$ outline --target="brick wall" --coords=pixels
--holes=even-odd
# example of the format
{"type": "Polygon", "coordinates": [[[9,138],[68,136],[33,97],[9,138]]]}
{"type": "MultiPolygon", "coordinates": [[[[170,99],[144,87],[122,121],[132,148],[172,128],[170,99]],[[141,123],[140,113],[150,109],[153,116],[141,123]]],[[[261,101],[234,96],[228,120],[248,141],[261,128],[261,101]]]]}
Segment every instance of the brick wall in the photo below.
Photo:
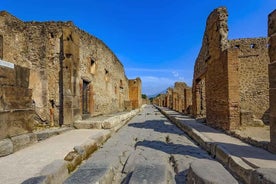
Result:
{"type": "Polygon", "coordinates": [[[269,148],[272,152],[276,153],[276,10],[269,15],[268,20],[268,36],[270,37],[269,42],[270,45],[269,50],[270,61],[269,68],[269,87],[270,107],[270,138],[271,140],[269,148]]]}
{"type": "Polygon", "coordinates": [[[130,80],[128,81],[129,89],[129,98],[132,104],[132,108],[135,109],[140,108],[142,104],[142,100],[141,87],[141,79],[139,78],[135,78],[137,79],[130,80]]]}
{"type": "Polygon", "coordinates": [[[195,70],[192,90],[193,94],[193,115],[196,117],[206,117],[207,123],[213,126],[228,130],[238,128],[241,124],[246,125],[262,125],[263,121],[267,122],[268,102],[268,82],[267,65],[268,61],[267,46],[267,38],[228,40],[227,11],[225,8],[218,8],[211,13],[208,18],[200,52],[196,61],[194,69],[195,70]]]}

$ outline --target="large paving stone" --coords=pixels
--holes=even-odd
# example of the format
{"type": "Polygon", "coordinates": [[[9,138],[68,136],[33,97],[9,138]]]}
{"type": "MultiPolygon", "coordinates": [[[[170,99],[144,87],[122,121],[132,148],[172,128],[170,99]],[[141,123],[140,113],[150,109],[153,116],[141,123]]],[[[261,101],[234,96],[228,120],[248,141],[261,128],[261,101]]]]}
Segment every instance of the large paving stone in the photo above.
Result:
{"type": "Polygon", "coordinates": [[[189,170],[187,180],[187,184],[223,184],[239,184],[236,180],[222,165],[215,161],[211,160],[204,159],[200,159],[192,162],[190,167],[189,170]]]}
{"type": "Polygon", "coordinates": [[[111,184],[112,176],[111,170],[109,165],[99,165],[95,164],[91,165],[88,163],[89,164],[84,164],[84,166],[79,168],[75,173],[65,180],[64,184],[75,184],[77,183],[94,184],[102,182],[108,183],[109,180],[111,184]]]}
{"type": "Polygon", "coordinates": [[[252,177],[251,182],[253,184],[276,184],[276,169],[274,168],[260,168],[256,170],[252,173],[252,177]]]}
{"type": "Polygon", "coordinates": [[[135,168],[129,181],[129,183],[134,184],[157,184],[155,183],[162,184],[166,184],[167,182],[167,178],[168,174],[167,173],[167,169],[166,165],[158,165],[154,164],[148,165],[149,164],[143,165],[139,165],[138,163],[135,168]]]}
{"type": "Polygon", "coordinates": [[[11,140],[9,139],[3,139],[5,140],[1,140],[0,143],[0,157],[3,156],[9,155],[9,154],[13,153],[13,144],[11,140]]]}

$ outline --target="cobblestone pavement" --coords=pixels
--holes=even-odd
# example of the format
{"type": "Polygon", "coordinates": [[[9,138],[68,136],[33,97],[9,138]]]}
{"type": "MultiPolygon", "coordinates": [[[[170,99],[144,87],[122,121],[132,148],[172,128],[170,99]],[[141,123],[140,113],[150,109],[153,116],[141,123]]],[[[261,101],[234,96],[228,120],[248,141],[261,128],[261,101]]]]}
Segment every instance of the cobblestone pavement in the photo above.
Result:
{"type": "Polygon", "coordinates": [[[190,138],[174,125],[167,120],[159,111],[152,106],[149,105],[114,135],[96,152],[69,177],[65,182],[66,183],[138,183],[185,183],[188,170],[191,162],[200,159],[212,159],[207,152],[198,147],[190,138]]]}

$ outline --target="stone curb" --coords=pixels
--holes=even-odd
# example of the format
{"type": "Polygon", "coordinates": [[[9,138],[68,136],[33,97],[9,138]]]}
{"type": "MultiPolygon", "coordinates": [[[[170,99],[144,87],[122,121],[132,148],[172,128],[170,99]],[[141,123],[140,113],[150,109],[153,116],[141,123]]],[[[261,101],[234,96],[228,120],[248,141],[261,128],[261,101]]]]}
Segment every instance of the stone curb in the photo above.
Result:
{"type": "Polygon", "coordinates": [[[190,165],[187,176],[187,184],[200,184],[204,183],[221,184],[219,183],[228,184],[237,184],[239,183],[222,165],[217,162],[212,160],[203,159],[200,159],[193,161],[190,165]]]}
{"type": "MultiPolygon", "coordinates": [[[[252,181],[256,180],[257,171],[255,171],[256,169],[252,167],[247,164],[241,159],[238,157],[233,156],[226,150],[220,145],[217,145],[219,144],[213,142],[209,139],[193,128],[183,124],[179,120],[174,117],[172,117],[160,108],[156,106],[155,106],[159,111],[175,124],[182,130],[186,133],[204,149],[225,166],[227,167],[232,174],[239,178],[242,182],[250,184],[252,183],[252,181]]],[[[276,182],[275,178],[271,180],[271,177],[267,177],[265,181],[266,181],[266,184],[276,184],[276,182]]],[[[270,169],[271,172],[274,172],[275,169],[270,169]]]]}
{"type": "Polygon", "coordinates": [[[111,137],[111,132],[106,133],[108,134],[104,134],[100,136],[95,139],[91,139],[86,141],[86,142],[79,146],[75,146],[73,149],[75,150],[67,154],[64,159],[67,163],[67,167],[69,172],[71,172],[79,165],[80,165],[83,160],[85,160],[102,145],[105,141],[111,137]]]}
{"type": "MultiPolygon", "coordinates": [[[[82,121],[77,121],[74,123],[74,127],[78,129],[111,129],[123,126],[127,121],[133,117],[139,112],[140,112],[140,109],[136,109],[129,112],[124,113],[124,114],[117,115],[110,117],[105,118],[107,119],[101,120],[89,120],[89,119],[82,121]]],[[[142,106],[141,108],[143,108],[142,106]]]]}
{"type": "MultiPolygon", "coordinates": [[[[112,180],[115,174],[116,174],[114,170],[117,170],[114,168],[117,168],[120,162],[120,159],[116,157],[110,160],[114,160],[105,164],[100,164],[96,161],[92,161],[92,162],[88,160],[85,164],[81,165],[79,169],[72,175],[63,182],[67,184],[84,183],[112,183],[112,180]]],[[[123,117],[122,119],[126,119],[109,130],[110,132],[109,136],[111,136],[115,133],[123,126],[132,118],[139,113],[144,106],[143,106],[139,109],[137,109],[130,112],[131,113],[128,117],[128,118],[123,117]]]]}
{"type": "MultiPolygon", "coordinates": [[[[56,168],[53,172],[46,174],[43,173],[41,176],[31,178],[25,181],[24,180],[24,184],[39,184],[58,183],[56,184],[62,183],[67,179],[70,173],[71,172],[72,172],[85,160],[94,152],[106,141],[117,131],[133,117],[138,113],[139,113],[141,109],[137,109],[130,112],[130,115],[119,118],[119,119],[123,121],[117,125],[109,130],[108,133],[100,135],[101,136],[95,137],[91,137],[84,143],[81,145],[73,147],[73,151],[69,152],[65,157],[62,164],[60,166],[56,166],[56,168]],[[59,175],[60,172],[61,174],[61,178],[58,177],[54,177],[59,175]],[[64,169],[64,165],[65,167],[67,169],[64,169]]],[[[103,177],[103,181],[107,181],[106,177],[107,178],[112,178],[111,175],[113,175],[112,168],[110,169],[112,170],[107,170],[103,177]]]]}
{"type": "Polygon", "coordinates": [[[39,141],[44,140],[52,136],[57,135],[58,135],[72,129],[73,128],[69,128],[65,127],[65,128],[56,129],[52,130],[47,130],[39,132],[29,133],[16,136],[9,138],[5,138],[7,139],[0,140],[0,157],[5,156],[6,156],[22,149],[39,141]]]}
{"type": "Polygon", "coordinates": [[[75,170],[77,166],[81,164],[83,160],[85,160],[95,151],[111,136],[111,132],[110,131],[105,134],[103,134],[98,137],[94,138],[90,138],[84,143],[78,146],[75,146],[72,151],[67,154],[63,160],[56,161],[50,164],[44,168],[41,172],[41,176],[34,177],[24,181],[23,184],[40,184],[57,183],[55,184],[63,183],[68,177],[70,173],[71,172],[75,170]]]}

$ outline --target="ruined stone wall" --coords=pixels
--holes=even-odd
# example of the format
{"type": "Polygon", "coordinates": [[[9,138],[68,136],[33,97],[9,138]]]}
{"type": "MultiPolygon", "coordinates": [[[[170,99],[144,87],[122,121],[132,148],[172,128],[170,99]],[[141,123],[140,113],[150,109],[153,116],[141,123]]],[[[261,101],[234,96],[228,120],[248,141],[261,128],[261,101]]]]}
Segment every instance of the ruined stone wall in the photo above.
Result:
{"type": "Polygon", "coordinates": [[[140,108],[142,104],[142,100],[141,85],[141,79],[139,78],[135,78],[137,79],[130,80],[128,81],[129,91],[129,96],[132,106],[133,110],[134,109],[140,108]]]}
{"type": "Polygon", "coordinates": [[[187,85],[183,82],[175,82],[173,91],[175,95],[174,96],[173,104],[174,103],[173,107],[174,105],[174,110],[178,111],[179,112],[183,112],[184,108],[184,89],[185,89],[187,85]]]}
{"type": "Polygon", "coordinates": [[[62,123],[70,124],[84,115],[92,115],[105,114],[124,110],[129,98],[128,80],[125,75],[123,66],[110,49],[100,40],[80,30],[70,22],[23,22],[6,12],[0,12],[0,36],[3,41],[1,49],[3,52],[2,57],[6,60],[19,65],[30,69],[30,82],[29,86],[33,91],[33,99],[37,116],[36,120],[47,123],[52,122],[56,124],[62,123]]]}
{"type": "Polygon", "coordinates": [[[8,63],[0,60],[0,140],[11,137],[30,132],[32,132],[34,124],[33,117],[34,113],[32,99],[32,91],[28,88],[29,82],[29,76],[30,72],[29,69],[21,67],[17,65],[13,65],[12,63],[8,63]]]}
{"type": "Polygon", "coordinates": [[[192,88],[188,87],[184,89],[184,113],[187,114],[192,114],[192,88]]]}
{"type": "Polygon", "coordinates": [[[226,50],[228,49],[228,27],[227,23],[228,15],[226,8],[217,8],[208,17],[201,50],[195,64],[195,71],[193,85],[193,115],[196,117],[206,117],[207,123],[213,126],[225,129],[233,129],[239,125],[239,121],[238,117],[234,112],[238,111],[239,95],[239,87],[236,79],[237,79],[237,64],[235,58],[236,54],[226,50]]]}
{"type": "Polygon", "coordinates": [[[262,124],[261,120],[268,123],[268,114],[267,112],[269,107],[268,76],[268,68],[267,66],[269,62],[268,51],[267,46],[268,42],[267,38],[257,38],[253,39],[243,39],[233,40],[229,41],[230,48],[238,49],[238,56],[239,64],[238,62],[239,79],[240,98],[241,118],[241,125],[255,125],[262,124]]]}
{"type": "Polygon", "coordinates": [[[166,102],[167,100],[166,104],[168,108],[172,109],[173,107],[173,89],[172,88],[168,88],[167,90],[166,97],[167,95],[166,102]]]}
{"type": "Polygon", "coordinates": [[[59,49],[52,49],[53,45],[57,44],[55,47],[59,48],[59,40],[58,38],[57,43],[50,43],[56,41],[51,38],[48,42],[49,35],[51,29],[56,29],[56,24],[47,27],[39,23],[25,23],[14,17],[6,12],[0,12],[0,34],[3,39],[3,59],[13,63],[30,69],[30,81],[29,86],[33,91],[33,100],[35,104],[35,108],[39,122],[45,122],[50,119],[49,107],[49,99],[52,98],[58,103],[59,85],[58,87],[59,55],[59,49]],[[48,87],[48,80],[52,83],[48,87]]]}
{"type": "Polygon", "coordinates": [[[276,153],[276,11],[274,11],[269,15],[268,20],[268,28],[269,44],[270,45],[269,50],[270,63],[269,66],[269,94],[270,100],[269,104],[270,108],[270,141],[269,150],[275,153],[276,153]]]}
{"type": "Polygon", "coordinates": [[[225,8],[217,8],[209,16],[207,22],[201,50],[195,64],[195,71],[193,85],[193,115],[196,117],[204,116],[204,114],[199,112],[204,108],[202,104],[206,103],[206,119],[208,124],[224,129],[234,129],[238,127],[242,124],[249,125],[258,125],[262,124],[262,120],[267,122],[268,116],[268,90],[267,65],[268,61],[267,46],[267,38],[227,40],[228,31],[227,20],[228,15],[225,8]]]}
{"type": "Polygon", "coordinates": [[[129,97],[128,80],[125,75],[124,69],[122,64],[110,49],[100,40],[80,30],[79,29],[80,41],[80,59],[81,65],[80,67],[82,80],[86,80],[89,81],[90,88],[93,92],[93,106],[90,112],[94,115],[101,114],[105,114],[113,112],[121,111],[125,110],[125,101],[129,101],[129,97]]]}
{"type": "MultiPolygon", "coordinates": [[[[193,116],[198,117],[204,117],[206,116],[205,112],[208,113],[208,107],[210,112],[214,112],[215,110],[209,108],[213,108],[207,104],[209,103],[206,102],[205,93],[206,90],[206,96],[211,95],[212,97],[212,90],[214,90],[213,86],[208,87],[213,84],[207,82],[213,79],[206,79],[207,68],[209,71],[209,66],[213,61],[217,61],[220,57],[221,52],[228,47],[228,42],[227,38],[228,34],[228,28],[227,24],[228,14],[226,8],[218,8],[213,11],[209,16],[206,23],[206,27],[202,43],[202,46],[196,61],[194,68],[193,91],[193,116]]],[[[211,104],[217,101],[213,98],[207,98],[211,104]]],[[[208,76],[212,76],[210,73],[208,76]]]]}
{"type": "Polygon", "coordinates": [[[225,50],[220,53],[220,58],[218,58],[209,63],[208,64],[208,71],[206,75],[206,111],[206,119],[207,123],[213,126],[228,130],[237,128],[240,124],[240,120],[239,117],[240,113],[239,108],[239,90],[238,73],[237,52],[230,50],[225,50]]]}

